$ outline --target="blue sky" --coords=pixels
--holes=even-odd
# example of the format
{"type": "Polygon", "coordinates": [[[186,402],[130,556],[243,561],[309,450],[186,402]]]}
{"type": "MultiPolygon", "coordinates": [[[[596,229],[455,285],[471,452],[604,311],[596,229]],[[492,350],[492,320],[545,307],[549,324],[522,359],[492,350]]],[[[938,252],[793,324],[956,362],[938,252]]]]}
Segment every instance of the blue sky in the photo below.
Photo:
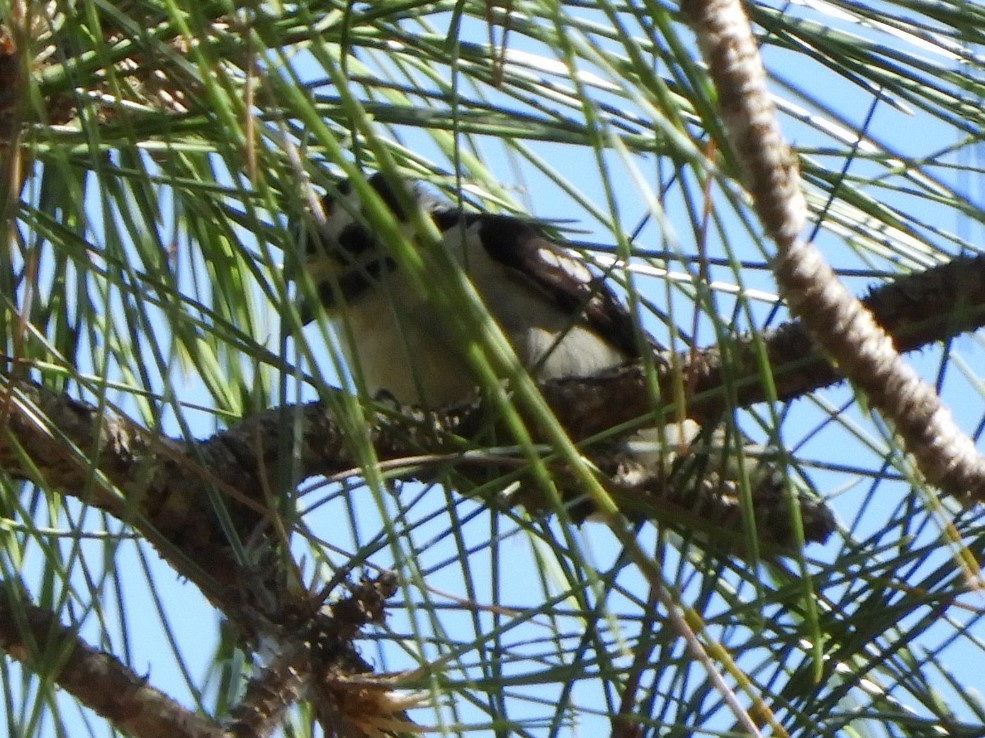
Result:
{"type": "MultiPolygon", "coordinates": [[[[327,580],[349,553],[399,530],[370,560],[374,566],[397,566],[408,577],[388,625],[362,646],[380,670],[400,669],[446,656],[451,661],[442,679],[476,679],[474,694],[485,697],[480,680],[496,672],[514,675],[503,703],[512,719],[535,721],[529,732],[544,736],[565,688],[562,665],[594,664],[590,646],[607,643],[613,665],[624,665],[644,630],[646,581],[620,558],[622,550],[604,528],[589,525],[572,534],[580,556],[619,585],[607,591],[599,582],[587,582],[582,593],[571,581],[570,560],[553,554],[542,539],[564,539],[558,523],[489,513],[477,502],[457,500],[450,509],[443,491],[404,484],[398,495],[356,487],[346,492],[310,483],[300,506],[318,505],[302,522],[315,535],[330,539],[321,562],[302,544],[308,573],[327,580]],[[602,618],[593,642],[576,610],[591,603],[625,617],[626,628],[602,618]],[[557,602],[557,615],[526,618],[523,612],[570,588],[574,591],[557,602]],[[419,606],[425,589],[445,610],[419,606]],[[462,567],[462,548],[476,546],[462,567]],[[530,659],[511,661],[503,655],[526,654],[530,659]],[[533,688],[542,669],[549,677],[533,688]]],[[[615,246],[613,228],[606,222],[606,179],[615,201],[623,234],[651,216],[633,244],[646,251],[697,251],[687,209],[704,203],[698,181],[686,195],[673,188],[655,213],[634,173],[650,184],[671,182],[673,170],[666,160],[608,150],[597,160],[590,149],[562,143],[520,141],[516,150],[482,138],[475,154],[521,210],[544,220],[562,220],[582,239],[615,246]],[[554,180],[558,175],[576,188],[583,201],[566,195],[554,180]],[[551,167],[556,177],[546,176],[534,162],[551,167]]],[[[923,499],[913,503],[914,526],[908,527],[908,486],[903,482],[871,484],[887,447],[885,429],[857,406],[849,389],[841,386],[799,400],[783,411],[782,440],[803,462],[806,479],[831,502],[841,521],[861,539],[895,519],[883,544],[926,546],[939,536],[923,499]],[[832,420],[833,408],[851,406],[832,420]]],[[[106,633],[127,632],[108,647],[126,651],[133,666],[188,705],[195,699],[189,686],[208,668],[217,640],[216,616],[192,587],[180,581],[144,547],[124,541],[101,590],[105,610],[122,624],[90,622],[84,633],[93,643],[106,633]],[[177,648],[164,639],[164,630],[174,630],[177,648]]],[[[921,191],[910,197],[881,186],[887,167],[856,159],[848,175],[872,179],[859,189],[904,213],[940,251],[888,230],[885,248],[847,248],[835,212],[818,241],[831,263],[871,272],[847,281],[860,294],[882,271],[926,265],[955,245],[947,233],[960,233],[974,244],[982,229],[941,210],[921,191]]],[[[845,130],[865,122],[873,95],[790,53],[770,49],[765,58],[776,74],[773,91],[791,97],[784,81],[798,86],[797,104],[825,104],[844,114],[845,130]]],[[[932,158],[950,145],[955,131],[918,112],[878,103],[869,135],[911,159],[932,158]]],[[[693,267],[681,262],[665,264],[634,260],[634,283],[640,294],[671,313],[671,323],[691,332],[693,267]],[[663,265],[680,281],[668,290],[663,265]]],[[[970,633],[941,654],[962,684],[974,684],[983,652],[977,602],[969,600],[969,611],[955,610],[924,632],[908,618],[899,627],[920,631],[915,647],[932,649],[959,631],[962,617],[972,624],[970,633]]],[[[964,429],[975,429],[985,413],[975,370],[983,358],[979,339],[962,336],[948,348],[944,394],[964,429]]],[[[708,609],[721,617],[710,626],[716,636],[744,646],[742,665],[770,684],[774,662],[768,641],[756,646],[757,632],[747,611],[731,622],[722,599],[708,609]]],[[[556,735],[593,735],[608,728],[606,698],[613,699],[612,687],[595,677],[577,681],[572,693],[571,725],[552,727],[556,735]]],[[[764,262],[756,231],[726,204],[718,230],[712,229],[703,245],[710,257],[764,262]]],[[[762,327],[772,313],[767,297],[774,289],[768,270],[749,267],[739,272],[744,288],[756,291],[734,328],[762,327]]],[[[564,84],[552,71],[558,51],[513,32],[508,41],[533,76],[564,84]]],[[[837,165],[824,150],[838,139],[788,115],[782,120],[788,137],[817,161],[837,165]]],[[[445,137],[403,126],[401,143],[416,154],[451,171],[445,137]]],[[[877,591],[878,581],[825,582],[825,596],[844,607],[877,591]]],[[[632,106],[606,68],[583,64],[583,73],[597,75],[596,100],[618,107],[632,106]]],[[[257,332],[271,350],[280,350],[280,314],[257,294],[257,332]]],[[[483,721],[483,712],[438,701],[444,708],[420,711],[421,723],[483,721]]],[[[209,400],[199,377],[175,360],[175,384],[184,403],[209,400]]],[[[704,584],[673,558],[664,565],[685,598],[701,599],[704,584]]],[[[202,278],[192,238],[176,227],[186,285],[202,278]]],[[[936,347],[910,358],[931,379],[942,373],[943,353],[936,347]]],[[[214,416],[184,408],[193,435],[203,437],[216,430],[214,416]]],[[[334,375],[319,331],[310,327],[305,333],[329,382],[334,375]]],[[[944,157],[929,170],[963,188],[973,183],[944,157]]],[[[915,567],[907,581],[915,582],[949,560],[945,551],[915,567]]],[[[732,316],[737,301],[731,291],[717,290],[713,294],[719,316],[732,316]]],[[[460,38],[484,44],[488,34],[482,22],[463,24],[460,38]]],[[[741,602],[755,601],[744,578],[722,573],[741,602]]],[[[714,319],[700,314],[698,345],[714,343],[714,319]]],[[[680,640],[658,636],[659,647],[687,662],[680,640]]],[[[840,541],[807,551],[822,562],[838,552],[840,541]]],[[[646,326],[669,342],[674,333],[652,314],[646,326]]],[[[700,684],[705,677],[693,663],[681,668],[682,678],[700,684]]],[[[729,727],[727,712],[714,711],[705,729],[729,727]]],[[[743,427],[758,438],[764,435],[752,414],[742,414],[743,427]]],[[[736,272],[724,266],[711,271],[723,284],[736,282],[736,272]]],[[[45,558],[35,549],[23,564],[26,572],[42,566],[45,558]]],[[[710,194],[717,206],[736,194],[714,186],[710,194]]],[[[319,77],[318,69],[302,58],[297,62],[304,76],[319,77]]],[[[950,156],[959,165],[976,152],[970,147],[950,156]]],[[[450,16],[437,14],[429,19],[440,30],[450,16]]],[[[165,430],[180,433],[173,417],[164,417],[165,430]]],[[[101,549],[95,541],[88,559],[99,561],[101,549]]],[[[490,101],[502,104],[504,97],[489,88],[490,101]]],[[[647,678],[663,684],[672,676],[652,674],[647,678]]],[[[651,548],[655,537],[650,529],[641,538],[651,548]]],[[[650,628],[659,633],[668,627],[662,618],[650,628]]],[[[867,685],[849,697],[864,701],[867,685]]],[[[805,16],[828,18],[824,13],[804,10],[805,16]]],[[[544,95],[545,106],[561,104],[544,95]]],[[[889,588],[886,598],[903,596],[889,588]]]]}

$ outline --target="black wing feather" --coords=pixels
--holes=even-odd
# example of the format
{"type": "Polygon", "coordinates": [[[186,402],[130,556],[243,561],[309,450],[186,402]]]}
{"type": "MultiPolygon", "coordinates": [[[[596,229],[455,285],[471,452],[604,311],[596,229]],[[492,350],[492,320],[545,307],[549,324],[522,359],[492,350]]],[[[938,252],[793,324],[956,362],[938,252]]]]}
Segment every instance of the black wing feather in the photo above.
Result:
{"type": "MultiPolygon", "coordinates": [[[[521,219],[509,216],[484,214],[473,216],[478,223],[481,240],[491,258],[509,268],[513,269],[546,293],[550,299],[574,316],[580,315],[585,325],[632,358],[640,357],[640,337],[632,316],[624,304],[605,283],[604,278],[594,273],[548,238],[533,225],[521,219]]],[[[651,347],[658,350],[662,348],[653,336],[643,335],[651,347]]]]}

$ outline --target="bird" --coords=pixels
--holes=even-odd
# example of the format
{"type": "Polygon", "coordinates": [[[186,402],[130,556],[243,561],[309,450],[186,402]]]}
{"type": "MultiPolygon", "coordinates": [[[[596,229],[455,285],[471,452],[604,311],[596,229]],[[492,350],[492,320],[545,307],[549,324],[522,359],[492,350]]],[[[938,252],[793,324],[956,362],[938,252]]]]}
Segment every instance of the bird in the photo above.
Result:
{"type": "MultiPolygon", "coordinates": [[[[533,222],[513,216],[460,210],[428,197],[417,187],[409,193],[430,215],[455,263],[465,272],[522,363],[540,380],[593,375],[640,357],[640,338],[654,351],[662,348],[653,338],[636,330],[633,318],[602,277],[542,233],[533,222]]],[[[455,339],[430,300],[402,276],[394,260],[369,228],[350,180],[339,184],[337,196],[327,195],[321,203],[325,218],[324,226],[301,234],[302,267],[316,288],[318,300],[328,317],[356,340],[342,344],[351,369],[358,374],[370,395],[383,390],[401,403],[436,409],[467,399],[477,385],[464,359],[455,349],[455,339]]],[[[378,172],[367,181],[397,217],[407,238],[415,238],[403,202],[378,172]]],[[[299,313],[304,324],[313,320],[318,310],[302,295],[299,313]]]]}
{"type": "MultiPolygon", "coordinates": [[[[462,270],[521,362],[538,381],[595,375],[667,349],[653,336],[640,329],[633,315],[604,279],[534,221],[517,216],[469,210],[433,198],[417,186],[405,185],[399,193],[382,173],[374,173],[366,181],[390,211],[410,244],[419,244],[408,208],[419,207],[430,217],[456,267],[462,270]]],[[[423,290],[405,276],[382,238],[375,233],[353,181],[343,180],[320,201],[325,220],[317,225],[313,216],[294,226],[298,250],[290,277],[300,282],[298,313],[304,325],[323,314],[335,325],[349,369],[371,396],[382,394],[402,404],[437,410],[468,400],[477,391],[474,373],[432,298],[437,284],[423,290]]],[[[740,474],[748,475],[755,495],[787,510],[784,477],[762,453],[762,448],[743,436],[745,468],[735,468],[735,445],[722,425],[707,431],[688,417],[659,428],[639,431],[626,442],[644,467],[655,467],[654,475],[663,481],[698,464],[705,492],[722,499],[729,515],[737,518],[740,474]],[[690,451],[700,448],[701,452],[689,458],[690,451]]],[[[833,522],[824,507],[815,539],[825,538],[833,522]]],[[[680,489],[680,496],[693,508],[699,498],[680,489]]]]}

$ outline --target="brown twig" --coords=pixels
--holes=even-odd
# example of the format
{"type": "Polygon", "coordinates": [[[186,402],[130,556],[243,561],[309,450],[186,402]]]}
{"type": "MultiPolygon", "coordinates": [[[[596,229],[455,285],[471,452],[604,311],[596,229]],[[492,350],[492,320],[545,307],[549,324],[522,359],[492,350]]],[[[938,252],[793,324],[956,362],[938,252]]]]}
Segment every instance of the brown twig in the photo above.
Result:
{"type": "Polygon", "coordinates": [[[216,722],[183,708],[162,692],[147,685],[147,679],[135,673],[115,657],[85,644],[74,628],[63,626],[51,612],[29,604],[27,593],[5,581],[0,592],[0,646],[6,654],[33,670],[46,676],[80,702],[108,720],[119,730],[137,738],[227,738],[227,733],[216,722]]]}

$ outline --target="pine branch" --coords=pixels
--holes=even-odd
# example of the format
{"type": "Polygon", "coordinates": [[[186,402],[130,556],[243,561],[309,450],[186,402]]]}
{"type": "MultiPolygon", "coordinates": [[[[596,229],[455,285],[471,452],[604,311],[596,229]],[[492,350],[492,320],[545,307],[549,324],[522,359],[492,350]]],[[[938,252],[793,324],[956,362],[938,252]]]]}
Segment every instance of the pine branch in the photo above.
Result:
{"type": "Polygon", "coordinates": [[[147,678],[138,675],[112,655],[91,647],[80,638],[75,628],[63,626],[53,613],[28,603],[28,593],[8,582],[0,582],[0,646],[7,655],[43,675],[122,731],[136,738],[157,738],[162,735],[177,738],[223,738],[229,734],[216,722],[188,711],[163,693],[147,684],[147,678]]]}
{"type": "MultiPolygon", "coordinates": [[[[319,613],[320,601],[290,585],[292,572],[271,573],[257,562],[270,560],[271,516],[266,501],[294,456],[284,459],[284,451],[293,449],[293,428],[301,429],[296,477],[338,473],[359,466],[346,435],[319,403],[270,409],[202,442],[155,437],[125,418],[103,415],[94,407],[24,380],[9,380],[1,405],[9,432],[0,439],[0,468],[13,478],[27,479],[81,499],[125,521],[154,544],[170,565],[200,588],[240,629],[246,643],[272,639],[287,651],[304,643],[326,643],[307,678],[323,685],[326,673],[334,679],[371,671],[352,645],[365,621],[319,613]],[[253,565],[236,559],[228,535],[247,543],[253,565]],[[226,515],[226,528],[216,514],[211,495],[220,495],[226,515]]],[[[668,394],[680,383],[679,371],[694,380],[687,413],[698,420],[715,421],[726,406],[723,385],[732,384],[742,406],[763,400],[764,394],[758,371],[756,340],[764,342],[781,395],[788,400],[841,379],[800,325],[793,322],[765,336],[739,338],[734,345],[662,360],[657,367],[658,384],[668,394]],[[729,376],[722,368],[722,351],[729,351],[729,376]]],[[[985,320],[985,257],[965,258],[877,289],[865,301],[903,350],[912,350],[980,327],[985,320]]],[[[544,384],[542,390],[560,420],[573,436],[581,439],[635,418],[652,419],[653,408],[643,367],[630,366],[602,377],[564,380],[544,384]]],[[[424,448],[436,454],[457,454],[460,437],[475,433],[487,416],[479,400],[444,413],[402,415],[380,411],[372,417],[371,439],[381,462],[417,457],[424,448]]],[[[364,611],[380,613],[381,603],[364,611]]]]}
{"type": "MultiPolygon", "coordinates": [[[[242,567],[233,560],[227,541],[229,532],[248,542],[269,526],[268,489],[277,489],[279,470],[284,468],[283,452],[293,449],[293,428],[303,429],[296,469],[297,478],[340,473],[359,466],[346,437],[320,403],[276,408],[246,419],[228,430],[201,442],[156,438],[126,419],[102,417],[94,407],[34,384],[18,382],[9,384],[3,406],[11,433],[0,444],[0,467],[14,478],[29,479],[82,499],[131,524],[156,545],[168,561],[222,606],[243,601],[230,595],[242,567]],[[232,531],[223,531],[214,514],[210,493],[227,498],[232,531]]],[[[741,407],[764,400],[756,342],[763,341],[781,399],[789,400],[843,379],[797,322],[763,335],[738,338],[734,344],[662,359],[656,370],[663,397],[670,398],[682,372],[693,391],[687,401],[687,415],[700,422],[714,422],[727,407],[725,385],[734,389],[741,407]],[[728,351],[728,375],[723,368],[722,352],[728,351]]],[[[979,328],[985,321],[985,257],[961,259],[876,289],[865,301],[904,352],[979,328]]],[[[566,379],[543,384],[542,391],[559,419],[574,438],[586,438],[635,419],[652,419],[654,408],[642,366],[630,366],[599,377],[566,379]]],[[[435,454],[460,452],[455,436],[471,436],[486,417],[480,400],[460,408],[413,418],[380,411],[372,419],[372,440],[380,461],[418,457],[424,449],[435,454]]]]}
{"type": "Polygon", "coordinates": [[[756,212],[778,249],[773,268],[782,297],[816,340],[887,419],[891,421],[926,479],[966,504],[985,497],[985,463],[971,438],[960,430],[933,387],[899,356],[891,339],[868,310],[848,292],[813,244],[801,238],[807,214],[796,161],[781,133],[775,107],[766,88],[766,75],[751,28],[739,0],[686,0],[681,9],[691,25],[717,90],[728,137],[734,148],[756,212]]]}

